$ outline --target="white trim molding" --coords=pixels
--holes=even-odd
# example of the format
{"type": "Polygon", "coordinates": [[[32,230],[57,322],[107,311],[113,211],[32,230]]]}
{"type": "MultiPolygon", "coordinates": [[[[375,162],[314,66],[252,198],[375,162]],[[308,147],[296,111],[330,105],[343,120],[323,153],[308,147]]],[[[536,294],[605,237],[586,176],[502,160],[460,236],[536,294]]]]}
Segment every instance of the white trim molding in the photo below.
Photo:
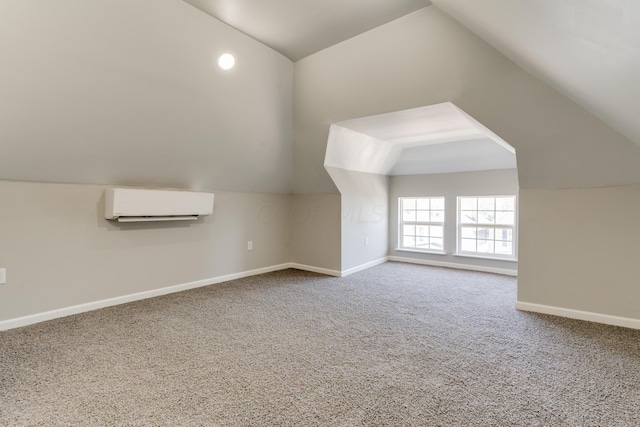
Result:
{"type": "Polygon", "coordinates": [[[295,268],[290,263],[286,263],[267,267],[200,280],[177,285],[130,294],[62,308],[1,321],[0,322],[0,331],[26,326],[33,324],[99,309],[117,305],[187,290],[257,275],[291,268],[295,268]]]}
{"type": "Polygon", "coordinates": [[[388,261],[395,261],[481,271],[514,275],[514,271],[473,266],[451,263],[447,263],[399,257],[383,257],[376,260],[342,271],[294,263],[286,263],[195,281],[121,296],[86,303],[0,321],[0,331],[16,328],[99,309],[126,303],[216,284],[233,280],[292,268],[337,277],[343,277],[370,268],[388,261]]]}
{"type": "Polygon", "coordinates": [[[518,274],[517,270],[474,265],[430,260],[395,256],[391,256],[387,258],[390,261],[409,263],[432,266],[474,271],[492,273],[513,276],[517,276],[518,274]]]}
{"type": "Polygon", "coordinates": [[[388,261],[390,257],[383,257],[376,260],[354,267],[341,271],[340,277],[344,277],[357,272],[362,271],[375,266],[379,265],[388,261]]]}
{"type": "Polygon", "coordinates": [[[0,331],[12,329],[72,315],[126,303],[164,295],[216,284],[233,280],[292,268],[336,277],[340,277],[346,274],[339,271],[295,263],[284,263],[276,265],[195,281],[116,297],[86,303],[53,310],[0,321],[0,331]]]}
{"type": "Polygon", "coordinates": [[[552,315],[574,319],[587,321],[640,330],[640,319],[636,319],[578,310],[560,307],[517,301],[515,309],[524,311],[552,315]]]}
{"type": "Polygon", "coordinates": [[[337,277],[341,277],[341,271],[335,270],[301,264],[297,263],[288,263],[286,268],[291,268],[306,271],[337,277]]]}

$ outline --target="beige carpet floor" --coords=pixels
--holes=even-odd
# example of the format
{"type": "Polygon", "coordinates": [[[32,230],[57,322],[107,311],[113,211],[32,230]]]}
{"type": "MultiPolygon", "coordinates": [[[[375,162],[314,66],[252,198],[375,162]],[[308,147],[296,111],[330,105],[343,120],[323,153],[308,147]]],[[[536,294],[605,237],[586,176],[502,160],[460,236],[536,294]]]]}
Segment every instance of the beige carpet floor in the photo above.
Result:
{"type": "Polygon", "coordinates": [[[515,311],[516,280],[512,277],[396,263],[388,263],[341,279],[292,270],[277,272],[82,314],[0,333],[0,426],[573,426],[640,426],[640,331],[515,311]]]}

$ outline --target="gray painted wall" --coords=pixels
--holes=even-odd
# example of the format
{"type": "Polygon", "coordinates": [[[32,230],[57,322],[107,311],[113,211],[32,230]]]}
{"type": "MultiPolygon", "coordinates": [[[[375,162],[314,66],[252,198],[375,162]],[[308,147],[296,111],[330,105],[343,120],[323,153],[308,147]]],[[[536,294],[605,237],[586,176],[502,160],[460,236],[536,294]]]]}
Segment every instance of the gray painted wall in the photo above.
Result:
{"type": "Polygon", "coordinates": [[[508,195],[518,195],[518,178],[516,169],[443,174],[392,176],[390,180],[389,249],[389,255],[413,259],[496,268],[517,271],[517,262],[460,257],[454,256],[456,249],[457,223],[457,196],[508,195]],[[445,239],[444,244],[447,255],[428,254],[397,250],[399,233],[398,222],[399,209],[398,202],[398,197],[436,197],[445,196],[445,239]]]}
{"type": "Polygon", "coordinates": [[[619,187],[588,189],[542,190],[527,189],[520,192],[520,254],[518,288],[518,301],[636,319],[640,319],[640,229],[638,222],[640,207],[640,185],[619,187]]]}
{"type": "Polygon", "coordinates": [[[215,192],[214,215],[204,217],[195,222],[120,224],[104,219],[104,187],[94,185],[50,184],[0,181],[0,241],[0,266],[7,269],[7,283],[0,286],[0,321],[13,318],[110,298],[291,262],[291,196],[279,194],[215,192]],[[247,251],[247,240],[253,240],[254,250],[247,251]],[[271,221],[271,212],[279,212],[277,221],[271,221]]]}
{"type": "Polygon", "coordinates": [[[341,227],[342,243],[341,248],[342,254],[341,267],[343,271],[358,267],[388,256],[387,250],[388,246],[389,177],[382,175],[344,170],[346,169],[326,167],[341,193],[341,227]]]}
{"type": "Polygon", "coordinates": [[[292,195],[292,207],[291,222],[293,245],[292,261],[299,264],[331,270],[338,273],[341,269],[341,197],[337,194],[313,194],[298,194],[292,195]]]}
{"type": "Polygon", "coordinates": [[[198,189],[290,193],[292,172],[292,63],[280,54],[183,2],[175,0],[101,0],[97,1],[59,0],[54,1],[0,1],[0,91],[2,98],[0,105],[0,179],[31,181],[159,186],[198,189]],[[226,51],[236,56],[236,68],[224,72],[217,65],[217,58],[226,51]]]}

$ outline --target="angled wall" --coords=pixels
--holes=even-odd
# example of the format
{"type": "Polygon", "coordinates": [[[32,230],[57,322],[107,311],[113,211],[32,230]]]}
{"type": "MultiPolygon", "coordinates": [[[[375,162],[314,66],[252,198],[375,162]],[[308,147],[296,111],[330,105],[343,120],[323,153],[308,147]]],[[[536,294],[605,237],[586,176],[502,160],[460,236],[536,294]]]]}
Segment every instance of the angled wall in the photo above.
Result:
{"type": "Polygon", "coordinates": [[[640,151],[637,146],[570,100],[538,80],[434,6],[430,6],[317,53],[295,63],[294,102],[294,188],[296,192],[335,191],[335,187],[322,167],[330,124],[340,121],[451,101],[514,147],[517,153],[520,188],[557,188],[625,185],[640,182],[640,151]]]}
{"type": "Polygon", "coordinates": [[[290,193],[292,163],[292,62],[280,54],[183,2],[175,0],[98,0],[94,1],[60,0],[53,2],[25,0],[0,2],[0,67],[3,77],[0,81],[0,138],[3,154],[0,158],[0,179],[51,182],[136,185],[236,191],[290,193]],[[226,51],[236,55],[236,68],[224,72],[217,65],[217,58],[226,51]]]}
{"type": "Polygon", "coordinates": [[[309,193],[292,195],[291,221],[292,249],[291,259],[294,263],[310,270],[333,275],[339,275],[341,270],[341,198],[339,194],[330,193],[326,194],[309,193]]]}
{"type": "Polygon", "coordinates": [[[376,263],[386,258],[388,254],[389,177],[384,175],[352,171],[328,166],[327,170],[340,191],[341,205],[340,225],[341,233],[341,270],[345,275],[376,263]]]}
{"type": "Polygon", "coordinates": [[[433,0],[434,4],[528,71],[582,106],[640,146],[640,124],[637,119],[637,112],[640,108],[640,88],[637,84],[637,76],[640,72],[640,58],[637,49],[640,39],[640,6],[638,2],[623,0],[598,0],[586,2],[579,0],[567,0],[560,2],[553,0],[515,0],[504,2],[489,0],[433,0]]]}

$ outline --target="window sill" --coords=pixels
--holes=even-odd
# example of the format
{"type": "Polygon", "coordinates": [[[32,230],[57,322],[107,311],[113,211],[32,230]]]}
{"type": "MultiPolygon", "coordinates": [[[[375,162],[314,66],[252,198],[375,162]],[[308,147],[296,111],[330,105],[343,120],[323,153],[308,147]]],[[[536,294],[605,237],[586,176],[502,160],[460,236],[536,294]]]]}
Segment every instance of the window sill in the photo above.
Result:
{"type": "Polygon", "coordinates": [[[447,253],[443,251],[423,250],[414,249],[402,248],[396,248],[395,251],[402,252],[406,252],[417,253],[435,255],[447,255],[447,253]]]}
{"type": "Polygon", "coordinates": [[[517,264],[518,260],[514,258],[509,258],[495,257],[478,255],[468,254],[464,254],[456,253],[452,255],[455,257],[471,258],[488,260],[499,261],[513,262],[517,264]]]}

